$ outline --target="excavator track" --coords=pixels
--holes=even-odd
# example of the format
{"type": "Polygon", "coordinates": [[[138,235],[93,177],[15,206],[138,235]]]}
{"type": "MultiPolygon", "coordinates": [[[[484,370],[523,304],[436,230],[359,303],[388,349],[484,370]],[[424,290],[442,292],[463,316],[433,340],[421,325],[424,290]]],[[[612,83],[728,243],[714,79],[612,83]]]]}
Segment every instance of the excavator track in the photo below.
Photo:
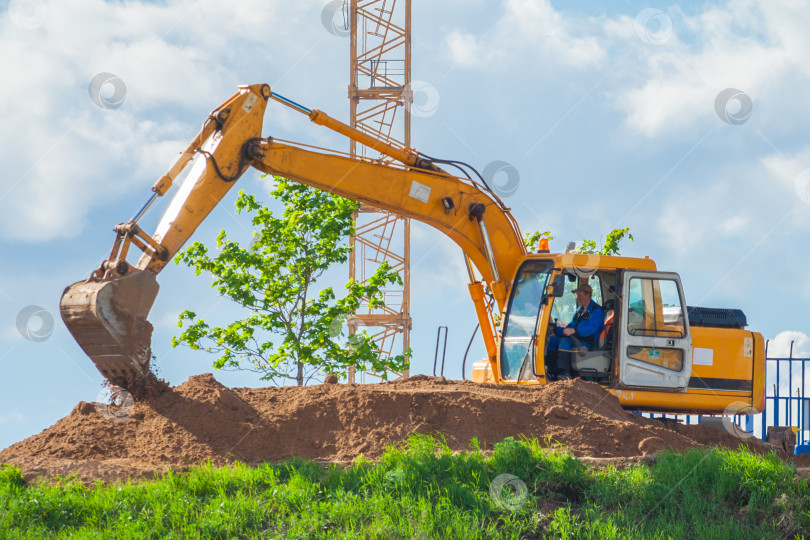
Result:
{"type": "Polygon", "coordinates": [[[147,271],[138,271],[116,279],[96,281],[90,280],[76,283],[66,288],[60,302],[60,313],[65,324],[80,346],[111,385],[122,387],[138,398],[148,394],[156,379],[150,370],[152,325],[146,320],[159,288],[154,274],[147,271]]]}

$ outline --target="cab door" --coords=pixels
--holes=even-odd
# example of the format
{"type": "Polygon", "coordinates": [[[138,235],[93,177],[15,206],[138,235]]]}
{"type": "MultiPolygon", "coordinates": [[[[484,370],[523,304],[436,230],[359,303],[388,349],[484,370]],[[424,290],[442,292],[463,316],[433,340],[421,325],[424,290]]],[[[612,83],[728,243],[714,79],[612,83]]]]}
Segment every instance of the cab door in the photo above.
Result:
{"type": "Polygon", "coordinates": [[[618,380],[620,385],[631,387],[645,387],[680,390],[685,392],[690,378],[692,362],[692,344],[685,301],[679,276],[674,273],[624,271],[622,281],[622,303],[621,307],[618,380]]]}

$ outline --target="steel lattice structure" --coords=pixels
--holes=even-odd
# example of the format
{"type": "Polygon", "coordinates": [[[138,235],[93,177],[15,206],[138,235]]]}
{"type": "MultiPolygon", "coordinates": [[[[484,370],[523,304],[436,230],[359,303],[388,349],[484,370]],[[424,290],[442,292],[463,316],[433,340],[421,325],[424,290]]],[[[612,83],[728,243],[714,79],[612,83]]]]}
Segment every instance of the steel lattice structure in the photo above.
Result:
{"type": "MultiPolygon", "coordinates": [[[[410,90],[411,74],[411,0],[350,0],[350,16],[351,56],[349,94],[352,126],[396,146],[410,148],[410,115],[405,107],[413,101],[410,90]]],[[[402,276],[403,287],[385,290],[385,308],[373,310],[365,305],[348,321],[350,333],[355,333],[361,327],[367,327],[384,356],[404,352],[410,347],[410,219],[363,205],[355,217],[355,235],[352,239],[353,250],[350,260],[350,277],[364,282],[384,261],[388,261],[402,276]]],[[[373,150],[352,141],[350,150],[352,154],[378,159],[373,150]]],[[[396,376],[409,376],[405,370],[396,376]]],[[[350,373],[350,381],[354,382],[354,373],[350,373]]]]}

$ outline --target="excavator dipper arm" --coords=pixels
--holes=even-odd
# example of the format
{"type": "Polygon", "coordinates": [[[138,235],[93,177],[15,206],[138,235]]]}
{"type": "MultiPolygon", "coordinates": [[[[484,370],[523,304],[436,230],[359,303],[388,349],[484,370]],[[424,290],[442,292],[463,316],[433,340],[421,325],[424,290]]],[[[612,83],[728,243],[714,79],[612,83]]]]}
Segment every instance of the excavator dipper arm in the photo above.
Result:
{"type": "MultiPolygon", "coordinates": [[[[245,86],[210,115],[203,128],[166,174],[153,187],[154,194],[132,221],[116,226],[116,240],[111,255],[89,279],[66,288],[60,306],[64,322],[82,348],[108,380],[137,394],[138,385],[149,373],[151,326],[146,319],[159,289],[155,278],[249,166],[426,223],[450,237],[473,262],[492,290],[501,310],[504,306],[508,284],[526,253],[516,221],[498,198],[473,181],[449,175],[412,150],[391,146],[332,118],[320,111],[310,110],[273,93],[267,85],[245,86]],[[260,136],[267,101],[272,98],[308,116],[312,120],[372,148],[400,163],[396,164],[309,148],[260,136]],[[194,162],[152,236],[145,235],[136,223],[156,197],[166,194],[181,171],[194,162]],[[125,260],[132,243],[144,252],[134,267],[125,260]]],[[[486,343],[490,353],[495,343],[486,343]]]]}
{"type": "Polygon", "coordinates": [[[489,208],[497,208],[491,197],[468,182],[449,175],[379,164],[356,158],[318,153],[269,139],[249,142],[254,160],[250,163],[257,169],[348,198],[428,224],[451,238],[470,258],[488,282],[497,281],[491,270],[477,217],[470,214],[470,209],[485,208],[484,214],[490,242],[495,246],[495,262],[499,275],[511,277],[524,253],[509,248],[508,236],[517,234],[506,214],[489,208]]]}

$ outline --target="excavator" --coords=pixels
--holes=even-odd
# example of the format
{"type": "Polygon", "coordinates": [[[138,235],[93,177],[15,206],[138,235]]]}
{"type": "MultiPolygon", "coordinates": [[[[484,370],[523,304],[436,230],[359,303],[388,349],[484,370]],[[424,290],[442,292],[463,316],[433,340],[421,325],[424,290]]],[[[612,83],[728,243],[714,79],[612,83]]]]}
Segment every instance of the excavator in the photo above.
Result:
{"type": "Polygon", "coordinates": [[[547,240],[533,250],[527,249],[514,216],[480,176],[453,176],[440,166],[459,166],[459,162],[435,159],[415,150],[390,143],[273,92],[266,83],[239,87],[238,92],[210,113],[199,132],[166,173],[154,185],[149,199],[130,221],[116,225],[112,252],[88,278],[66,288],[60,303],[61,316],[69,331],[109,383],[139,395],[139,387],[152,375],[149,369],[152,327],[147,318],[159,289],[156,277],[248,168],[280,176],[425,223],[446,235],[461,248],[469,277],[468,287],[488,356],[472,365],[474,382],[524,386],[552,384],[547,346],[554,327],[573,312],[571,285],[590,284],[593,297],[607,313],[603,333],[590,349],[578,346],[570,353],[573,375],[601,384],[629,410],[687,413],[761,412],[765,398],[765,341],[761,334],[747,330],[746,317],[740,310],[688,307],[678,273],[659,271],[652,259],[573,253],[549,253],[547,240]],[[263,117],[271,99],[308,117],[311,121],[379,152],[379,160],[262,136],[263,117]],[[151,236],[137,224],[157,199],[165,196],[176,182],[176,192],[151,236]],[[136,264],[126,260],[133,245],[141,252],[136,264]]]}

